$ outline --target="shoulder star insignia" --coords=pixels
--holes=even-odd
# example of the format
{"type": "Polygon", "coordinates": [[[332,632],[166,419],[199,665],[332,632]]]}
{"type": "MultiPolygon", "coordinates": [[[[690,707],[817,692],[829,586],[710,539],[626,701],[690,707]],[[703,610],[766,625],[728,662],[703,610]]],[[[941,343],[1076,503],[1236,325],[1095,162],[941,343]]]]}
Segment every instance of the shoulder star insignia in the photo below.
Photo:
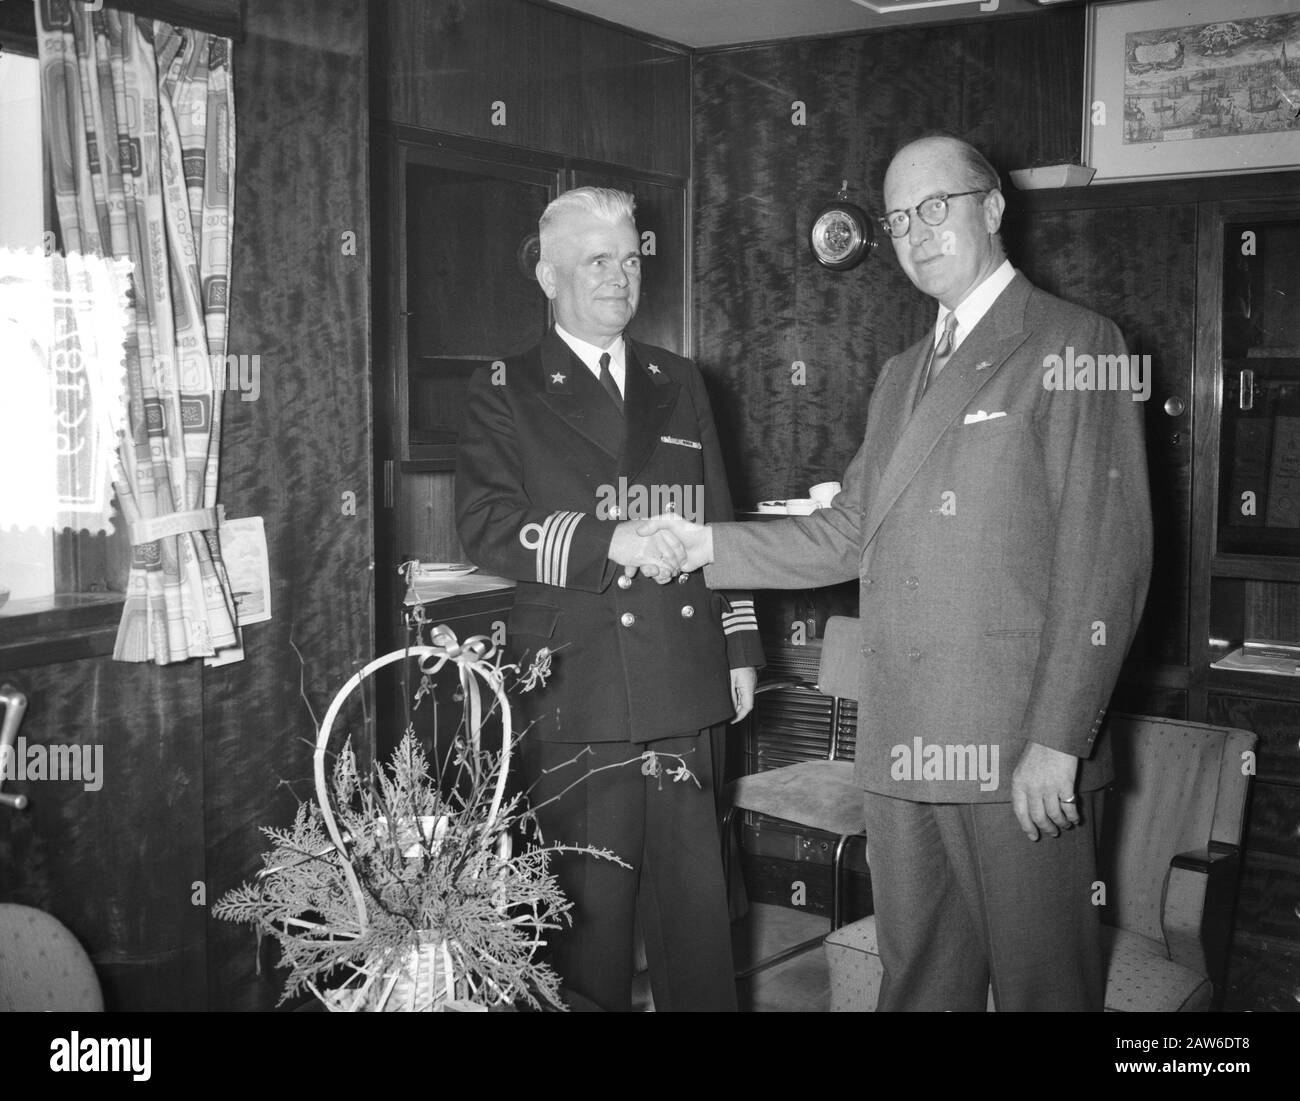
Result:
{"type": "Polygon", "coordinates": [[[551,381],[555,384],[563,384],[566,378],[565,374],[561,372],[557,372],[551,375],[551,381]]]}
{"type": "Polygon", "coordinates": [[[648,371],[653,375],[658,375],[661,370],[656,364],[650,363],[648,366],[648,371]]]}

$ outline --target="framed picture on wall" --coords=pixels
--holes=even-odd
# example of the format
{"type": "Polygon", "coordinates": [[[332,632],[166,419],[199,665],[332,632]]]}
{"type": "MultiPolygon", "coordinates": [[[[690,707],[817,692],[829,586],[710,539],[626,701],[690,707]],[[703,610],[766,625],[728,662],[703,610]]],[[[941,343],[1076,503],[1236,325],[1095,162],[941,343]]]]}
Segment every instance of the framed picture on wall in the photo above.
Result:
{"type": "Polygon", "coordinates": [[[1089,4],[1088,14],[1083,139],[1084,162],[1097,170],[1092,182],[1240,173],[1300,166],[1300,15],[1294,0],[1235,0],[1231,18],[1225,19],[1223,0],[1135,0],[1123,3],[1089,4]]]}

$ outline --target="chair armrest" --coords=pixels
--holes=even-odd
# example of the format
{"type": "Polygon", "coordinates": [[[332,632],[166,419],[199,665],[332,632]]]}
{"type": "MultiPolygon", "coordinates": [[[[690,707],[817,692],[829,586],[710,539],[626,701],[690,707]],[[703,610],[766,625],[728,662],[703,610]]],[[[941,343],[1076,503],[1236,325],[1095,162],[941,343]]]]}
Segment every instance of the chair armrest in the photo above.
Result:
{"type": "Polygon", "coordinates": [[[1231,935],[1235,887],[1240,866],[1240,847],[1219,842],[1211,842],[1207,848],[1178,853],[1171,859],[1162,912],[1162,927],[1172,961],[1209,976],[1218,994],[1222,990],[1231,935]]]}
{"type": "Polygon", "coordinates": [[[1187,851],[1175,855],[1171,860],[1171,868],[1184,869],[1209,875],[1215,867],[1225,861],[1238,860],[1240,852],[1239,846],[1212,841],[1207,848],[1187,851]]]}
{"type": "Polygon", "coordinates": [[[757,694],[775,690],[795,688],[816,692],[821,692],[816,684],[805,679],[794,677],[782,677],[762,681],[758,684],[755,690],[757,694]]]}

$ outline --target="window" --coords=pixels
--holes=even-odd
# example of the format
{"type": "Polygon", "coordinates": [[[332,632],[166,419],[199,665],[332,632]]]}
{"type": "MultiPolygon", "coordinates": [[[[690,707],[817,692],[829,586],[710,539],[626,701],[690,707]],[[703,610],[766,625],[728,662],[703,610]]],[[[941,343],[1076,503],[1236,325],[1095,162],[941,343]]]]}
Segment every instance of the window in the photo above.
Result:
{"type": "Polygon", "coordinates": [[[118,602],[126,584],[130,550],[124,523],[112,500],[111,467],[124,390],[122,353],[129,317],[125,303],[129,266],[99,257],[61,255],[44,178],[38,59],[6,49],[0,56],[0,631],[0,642],[76,624],[64,615],[49,619],[50,613],[118,602]]]}

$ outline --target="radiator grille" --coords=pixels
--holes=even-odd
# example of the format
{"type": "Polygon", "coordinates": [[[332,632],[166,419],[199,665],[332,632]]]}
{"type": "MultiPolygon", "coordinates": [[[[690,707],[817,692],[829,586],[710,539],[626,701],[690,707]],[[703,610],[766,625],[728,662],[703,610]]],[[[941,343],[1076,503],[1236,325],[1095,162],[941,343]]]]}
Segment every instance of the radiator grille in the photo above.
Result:
{"type": "MultiPolygon", "coordinates": [[[[772,690],[758,695],[749,737],[747,771],[758,772],[805,761],[826,759],[830,745],[832,698],[805,689],[792,687],[772,690]]],[[[820,658],[820,645],[815,643],[799,646],[765,640],[767,663],[764,680],[793,677],[816,683],[820,658]]],[[[856,722],[856,704],[845,700],[840,708],[838,760],[854,760],[856,722]]]]}

